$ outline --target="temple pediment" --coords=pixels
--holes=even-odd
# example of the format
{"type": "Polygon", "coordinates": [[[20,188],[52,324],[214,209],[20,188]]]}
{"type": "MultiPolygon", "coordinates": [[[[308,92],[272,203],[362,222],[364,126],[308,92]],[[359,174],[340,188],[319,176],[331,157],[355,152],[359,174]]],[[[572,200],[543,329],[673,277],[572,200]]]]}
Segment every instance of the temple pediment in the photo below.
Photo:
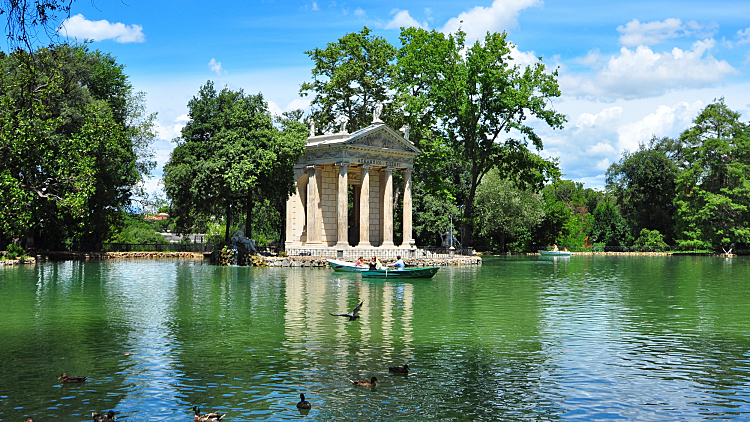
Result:
{"type": "Polygon", "coordinates": [[[355,133],[343,143],[349,145],[355,145],[399,151],[421,153],[411,142],[407,140],[398,132],[383,124],[369,126],[355,133]]]}

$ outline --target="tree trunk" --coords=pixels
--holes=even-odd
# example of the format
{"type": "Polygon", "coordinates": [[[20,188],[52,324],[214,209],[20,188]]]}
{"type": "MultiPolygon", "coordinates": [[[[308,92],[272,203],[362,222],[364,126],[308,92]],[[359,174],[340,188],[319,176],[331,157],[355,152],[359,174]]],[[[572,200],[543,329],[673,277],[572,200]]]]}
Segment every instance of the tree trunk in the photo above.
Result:
{"type": "Polygon", "coordinates": [[[473,182],[468,196],[466,201],[464,205],[462,226],[461,241],[461,248],[467,248],[471,247],[471,238],[472,226],[471,224],[473,212],[473,202],[475,197],[476,191],[477,182],[473,182]]]}
{"type": "Polygon", "coordinates": [[[231,205],[227,205],[226,212],[226,217],[225,238],[225,242],[229,243],[230,239],[230,235],[231,217],[231,205]]]}
{"type": "Polygon", "coordinates": [[[251,191],[247,197],[246,210],[245,231],[245,235],[248,239],[252,239],[252,213],[254,204],[253,201],[253,196],[251,191]]]}

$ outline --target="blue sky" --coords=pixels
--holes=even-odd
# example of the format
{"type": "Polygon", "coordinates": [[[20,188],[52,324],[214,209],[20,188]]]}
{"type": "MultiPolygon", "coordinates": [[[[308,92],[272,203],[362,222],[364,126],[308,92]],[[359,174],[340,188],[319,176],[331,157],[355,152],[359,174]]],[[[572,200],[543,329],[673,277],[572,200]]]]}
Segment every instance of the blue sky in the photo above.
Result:
{"type": "Polygon", "coordinates": [[[470,40],[489,32],[507,31],[518,49],[513,53],[519,64],[532,63],[539,55],[550,68],[559,66],[562,97],[553,102],[553,107],[567,116],[566,129],[553,131],[539,125],[538,132],[544,139],[544,156],[558,157],[565,177],[595,188],[603,187],[605,169],[627,149],[632,151],[654,135],[675,137],[685,130],[699,111],[716,98],[724,97],[729,107],[742,113],[744,122],[750,118],[750,13],[750,3],[735,1],[586,1],[522,0],[422,1],[266,1],[162,2],[134,0],[125,1],[77,1],[62,33],[76,39],[94,39],[93,47],[116,55],[137,90],[146,91],[149,111],[158,112],[159,139],[154,146],[159,164],[156,177],[146,185],[152,191],[158,188],[158,176],[174,145],[170,141],[185,123],[188,101],[207,80],[251,93],[262,92],[274,113],[308,107],[309,99],[298,97],[299,84],[310,79],[311,61],[304,51],[320,47],[364,26],[398,46],[399,26],[420,26],[450,33],[462,22],[470,40]]]}

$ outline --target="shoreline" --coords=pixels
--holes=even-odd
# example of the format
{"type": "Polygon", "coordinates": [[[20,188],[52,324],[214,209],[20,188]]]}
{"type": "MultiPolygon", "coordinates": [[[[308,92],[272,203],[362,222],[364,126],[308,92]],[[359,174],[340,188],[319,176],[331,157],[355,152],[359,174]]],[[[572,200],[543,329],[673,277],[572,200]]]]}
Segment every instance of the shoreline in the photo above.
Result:
{"type": "MultiPolygon", "coordinates": [[[[25,259],[9,260],[0,260],[0,266],[24,265],[57,261],[94,261],[116,259],[120,260],[127,259],[171,259],[202,260],[210,258],[210,254],[187,252],[50,252],[25,259]]],[[[277,267],[329,267],[327,257],[305,256],[293,256],[289,257],[267,256],[258,255],[263,262],[256,261],[256,266],[277,267]]],[[[476,256],[456,256],[452,258],[404,258],[407,267],[432,266],[452,266],[481,265],[482,257],[476,256]]],[[[383,263],[395,262],[395,260],[383,259],[383,263]]]]}

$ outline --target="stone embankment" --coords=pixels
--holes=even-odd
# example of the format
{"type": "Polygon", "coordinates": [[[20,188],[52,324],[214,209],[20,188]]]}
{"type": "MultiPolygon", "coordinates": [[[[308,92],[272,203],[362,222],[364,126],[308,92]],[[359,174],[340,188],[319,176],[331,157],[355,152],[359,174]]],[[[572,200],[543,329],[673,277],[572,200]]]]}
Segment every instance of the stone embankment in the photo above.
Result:
{"type": "Polygon", "coordinates": [[[172,259],[176,258],[181,259],[204,259],[203,253],[183,252],[50,252],[25,259],[9,260],[0,260],[0,265],[33,264],[38,262],[59,261],[65,261],[70,260],[77,261],[119,259],[172,259]]]}
{"type": "MultiPolygon", "coordinates": [[[[458,265],[479,265],[483,262],[480,256],[457,256],[452,258],[408,258],[403,260],[407,267],[443,266],[458,265]]],[[[264,257],[265,262],[265,266],[276,267],[324,267],[328,266],[326,258],[309,256],[293,256],[291,257],[264,257]]],[[[389,260],[382,260],[382,264],[389,264],[395,262],[395,259],[389,260]]]]}

